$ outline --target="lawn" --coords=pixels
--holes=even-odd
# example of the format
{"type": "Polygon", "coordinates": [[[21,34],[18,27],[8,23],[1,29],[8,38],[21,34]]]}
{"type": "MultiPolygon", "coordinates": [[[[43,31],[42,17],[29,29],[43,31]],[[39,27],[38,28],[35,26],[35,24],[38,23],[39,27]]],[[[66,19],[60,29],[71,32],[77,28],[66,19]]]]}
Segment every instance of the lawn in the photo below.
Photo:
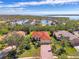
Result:
{"type": "MultiPolygon", "coordinates": [[[[68,43],[65,41],[66,45],[64,48],[66,52],[66,53],[63,54],[73,56],[75,55],[79,55],[79,54],[75,49],[74,47],[67,46],[68,43]]],[[[60,41],[57,41],[53,36],[52,38],[52,44],[50,45],[54,45],[53,44],[57,47],[55,48],[58,49],[62,47],[60,41]]]]}
{"type": "Polygon", "coordinates": [[[26,51],[22,54],[18,56],[21,57],[35,57],[33,56],[38,57],[40,54],[40,48],[34,48],[34,46],[32,46],[30,50],[24,50],[26,51]]]}
{"type": "Polygon", "coordinates": [[[2,44],[0,44],[0,50],[2,50],[2,44]]]}
{"type": "Polygon", "coordinates": [[[65,48],[67,55],[69,55],[76,56],[74,55],[78,54],[76,50],[74,49],[76,48],[69,47],[65,47],[65,48]]]}

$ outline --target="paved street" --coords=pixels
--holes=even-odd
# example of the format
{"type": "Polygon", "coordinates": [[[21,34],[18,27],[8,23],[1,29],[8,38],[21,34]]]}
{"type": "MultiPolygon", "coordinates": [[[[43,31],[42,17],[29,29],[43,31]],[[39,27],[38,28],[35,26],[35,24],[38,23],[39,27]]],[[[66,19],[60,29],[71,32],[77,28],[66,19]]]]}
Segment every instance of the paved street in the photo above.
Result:
{"type": "Polygon", "coordinates": [[[41,45],[41,49],[40,53],[41,55],[41,59],[54,59],[53,56],[52,52],[51,51],[51,46],[49,45],[41,45]]]}

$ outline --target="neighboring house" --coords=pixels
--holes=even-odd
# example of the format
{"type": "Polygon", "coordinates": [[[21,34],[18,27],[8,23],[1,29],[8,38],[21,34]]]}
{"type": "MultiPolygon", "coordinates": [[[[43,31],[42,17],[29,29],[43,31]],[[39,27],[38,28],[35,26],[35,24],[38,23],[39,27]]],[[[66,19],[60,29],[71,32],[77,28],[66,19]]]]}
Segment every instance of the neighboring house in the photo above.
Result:
{"type": "Polygon", "coordinates": [[[32,38],[36,40],[39,40],[41,44],[50,44],[51,42],[51,38],[48,33],[49,32],[41,31],[33,31],[32,34],[32,38]]]}
{"type": "Polygon", "coordinates": [[[16,34],[20,36],[25,36],[27,33],[23,31],[15,31],[16,34]]]}
{"type": "Polygon", "coordinates": [[[10,23],[13,25],[20,24],[21,25],[26,23],[30,20],[28,19],[24,20],[15,20],[10,23]]]}
{"type": "Polygon", "coordinates": [[[40,25],[41,23],[41,21],[40,20],[36,20],[35,26],[36,25],[40,25]]]}
{"type": "Polygon", "coordinates": [[[16,49],[16,46],[12,45],[14,46],[9,46],[5,48],[1,51],[0,52],[0,59],[5,59],[5,58],[9,53],[11,51],[16,49]]]}
{"type": "Polygon", "coordinates": [[[36,24],[36,20],[35,19],[29,24],[34,25],[36,24]]]}
{"type": "Polygon", "coordinates": [[[9,32],[6,36],[18,35],[16,36],[20,37],[24,37],[27,33],[28,32],[20,31],[12,31],[14,32],[9,32]]]}
{"type": "Polygon", "coordinates": [[[29,19],[28,22],[25,22],[24,25],[31,25],[29,24],[33,21],[29,19]]]}
{"type": "Polygon", "coordinates": [[[61,31],[57,31],[52,34],[56,36],[55,37],[59,40],[60,40],[61,36],[68,37],[70,41],[71,40],[74,40],[72,39],[78,38],[78,37],[67,31],[63,30],[61,31]]]}
{"type": "Polygon", "coordinates": [[[78,53],[79,51],[79,46],[74,46],[74,47],[77,51],[78,53]]]}
{"type": "Polygon", "coordinates": [[[79,37],[67,31],[63,31],[65,30],[61,31],[57,31],[52,34],[59,40],[61,40],[61,36],[62,34],[65,38],[69,38],[68,39],[74,47],[78,47],[79,45],[79,37]]]}
{"type": "Polygon", "coordinates": [[[6,35],[2,35],[2,37],[0,34],[0,41],[3,41],[6,35]]]}
{"type": "Polygon", "coordinates": [[[49,25],[48,24],[48,20],[41,20],[42,27],[43,26],[49,25]]]}
{"type": "Polygon", "coordinates": [[[51,19],[49,22],[48,20],[48,25],[51,26],[53,22],[52,21],[51,19]]]}
{"type": "Polygon", "coordinates": [[[73,34],[77,36],[78,38],[79,36],[79,31],[74,31],[73,34]]]}
{"type": "Polygon", "coordinates": [[[20,31],[12,31],[14,32],[10,32],[4,35],[0,36],[0,41],[4,40],[5,38],[9,36],[16,35],[19,37],[24,37],[27,33],[28,32],[20,31]]]}

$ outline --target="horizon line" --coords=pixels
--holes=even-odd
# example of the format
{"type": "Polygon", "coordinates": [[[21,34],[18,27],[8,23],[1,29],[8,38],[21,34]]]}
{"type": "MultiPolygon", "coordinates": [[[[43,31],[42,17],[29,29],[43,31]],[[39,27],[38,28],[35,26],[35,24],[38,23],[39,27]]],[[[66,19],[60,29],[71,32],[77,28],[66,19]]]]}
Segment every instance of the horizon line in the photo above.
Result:
{"type": "Polygon", "coordinates": [[[0,14],[0,16],[6,15],[4,16],[9,15],[22,15],[33,16],[79,16],[79,14],[50,14],[46,15],[48,14],[44,15],[33,15],[29,14],[31,15],[27,14],[0,14]]]}

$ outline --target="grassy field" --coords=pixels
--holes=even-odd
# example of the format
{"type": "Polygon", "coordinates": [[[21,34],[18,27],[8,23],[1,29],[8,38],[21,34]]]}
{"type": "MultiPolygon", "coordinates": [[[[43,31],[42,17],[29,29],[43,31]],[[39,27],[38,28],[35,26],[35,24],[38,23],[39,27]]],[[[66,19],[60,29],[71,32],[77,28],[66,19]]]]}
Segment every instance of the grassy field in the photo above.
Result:
{"type": "Polygon", "coordinates": [[[26,51],[22,54],[18,56],[21,57],[38,57],[40,54],[40,48],[36,48],[38,49],[34,48],[34,46],[31,46],[33,47],[29,50],[24,50],[26,51]]]}

